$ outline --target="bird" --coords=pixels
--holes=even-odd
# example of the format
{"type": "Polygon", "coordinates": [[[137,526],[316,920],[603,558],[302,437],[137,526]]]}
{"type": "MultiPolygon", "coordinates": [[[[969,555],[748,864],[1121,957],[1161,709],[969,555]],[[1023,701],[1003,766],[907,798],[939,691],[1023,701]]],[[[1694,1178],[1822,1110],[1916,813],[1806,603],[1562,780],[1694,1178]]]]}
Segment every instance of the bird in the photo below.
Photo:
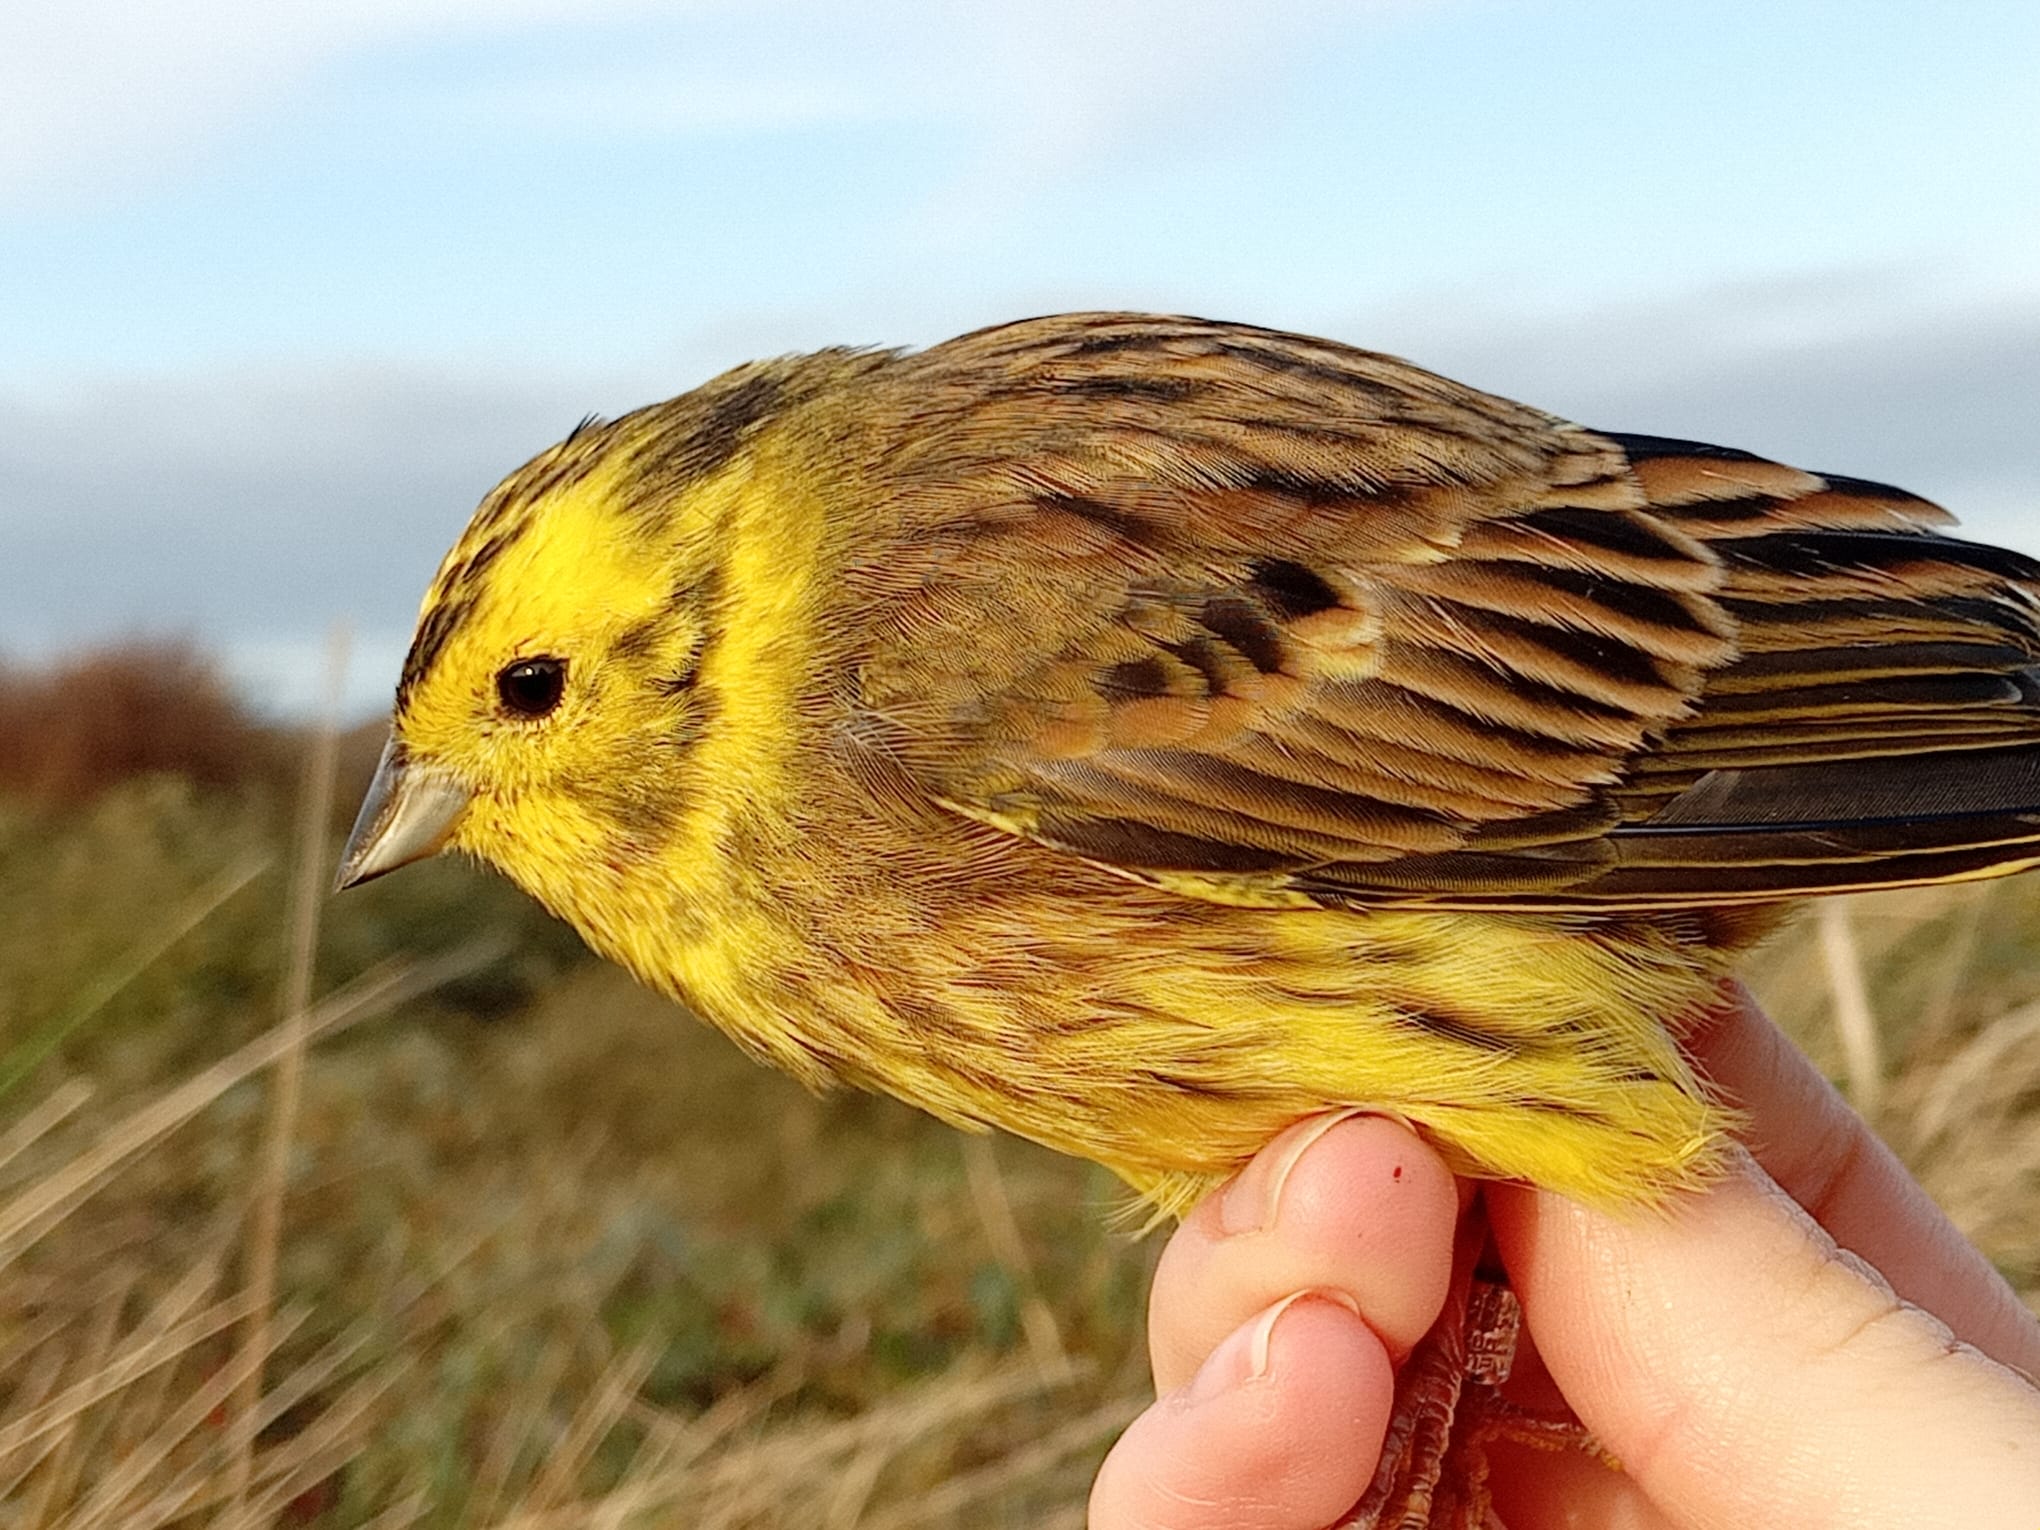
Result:
{"type": "Polygon", "coordinates": [[[2040,563],[1951,535],[1946,511],[1899,488],[1699,442],[1589,428],[1344,343],[1235,323],[1110,311],[1030,318],[916,350],[832,349],[744,365],[672,400],[579,427],[491,490],[431,582],[396,691],[391,736],[342,859],[343,887],[449,848],[496,866],[608,957],[799,1080],[888,1091],[966,1130],[1001,1129],[1109,1166],[1160,1216],[1182,1213],[1294,1120],[1335,1107],[1373,1108],[1412,1124],[1463,1175],[1526,1182],[1606,1207],[1652,1206],[1717,1174],[1736,1121],[1679,1045],[1745,952],[1801,897],[1999,876],[2040,862],[2040,563]]]}

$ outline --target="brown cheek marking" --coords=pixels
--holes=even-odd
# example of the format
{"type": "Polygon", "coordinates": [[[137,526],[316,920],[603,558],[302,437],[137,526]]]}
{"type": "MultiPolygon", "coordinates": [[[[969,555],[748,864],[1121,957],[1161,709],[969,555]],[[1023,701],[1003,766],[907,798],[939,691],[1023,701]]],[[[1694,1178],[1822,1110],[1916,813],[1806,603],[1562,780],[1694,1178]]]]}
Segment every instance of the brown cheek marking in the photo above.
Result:
{"type": "Polygon", "coordinates": [[[663,774],[654,772],[645,780],[632,779],[627,789],[619,790],[613,785],[588,778],[576,779],[568,790],[575,796],[600,803],[609,832],[604,835],[613,852],[639,860],[649,858],[669,842],[686,805],[679,795],[665,789],[668,784],[663,774]]]}
{"type": "Polygon", "coordinates": [[[701,740],[712,728],[720,709],[716,692],[711,688],[700,688],[690,675],[685,693],[688,699],[685,709],[668,735],[674,744],[683,748],[690,748],[701,740]]]}
{"type": "Polygon", "coordinates": [[[670,697],[686,696],[697,687],[702,665],[702,652],[698,649],[683,662],[682,667],[673,674],[653,681],[653,688],[663,695],[670,697]]]}
{"type": "Polygon", "coordinates": [[[627,628],[615,641],[611,652],[616,659],[637,660],[649,657],[660,645],[661,641],[672,628],[674,619],[671,613],[663,613],[644,619],[627,628]]]}

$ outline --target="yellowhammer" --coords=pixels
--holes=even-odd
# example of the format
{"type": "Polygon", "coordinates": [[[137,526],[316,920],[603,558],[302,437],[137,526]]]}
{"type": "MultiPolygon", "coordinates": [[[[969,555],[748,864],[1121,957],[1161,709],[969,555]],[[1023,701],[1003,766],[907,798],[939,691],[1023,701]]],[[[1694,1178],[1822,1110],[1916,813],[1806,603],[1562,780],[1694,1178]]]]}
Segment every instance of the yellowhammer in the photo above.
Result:
{"type": "Polygon", "coordinates": [[[436,577],[403,672],[388,751],[345,856],[351,883],[449,846],[493,862],[617,961],[796,1076],[883,1088],[962,1126],[994,1125],[1109,1165],[1163,1210],[1180,1210],[1300,1115],[1360,1104],[1411,1120],[1460,1168],[1606,1202],[1649,1201],[1706,1176],[1727,1119],[1682,1059],[1676,1034],[1782,899],[1992,875],[2040,861],[2040,563],[1944,535],[1945,512],[1901,490],[1685,441],[1594,431],[1334,342],[1203,320],[1103,313],[1027,320],[912,353],[835,350],[741,367],[680,398],[577,430],[493,490],[436,577]]]}
{"type": "Polygon", "coordinates": [[[1782,898],[1989,875],[2040,861],[2040,564],[1942,534],[1946,513],[1903,491],[1688,442],[1592,431],[1339,343],[1197,319],[1083,313],[998,326],[916,353],[835,350],[741,367],[680,398],[576,431],[492,491],[433,582],[400,683],[390,746],[344,859],[351,883],[449,846],[490,861],[632,971],[800,1078],[881,1087],[961,1125],[994,1125],[1109,1165],[1162,1207],[1179,1210],[1301,1114],[1358,1103],[1409,1118],[1468,1173],[1521,1179],[1599,1201],[1651,1199],[1704,1173],[1721,1123],[1674,1037],[1782,898]]]}

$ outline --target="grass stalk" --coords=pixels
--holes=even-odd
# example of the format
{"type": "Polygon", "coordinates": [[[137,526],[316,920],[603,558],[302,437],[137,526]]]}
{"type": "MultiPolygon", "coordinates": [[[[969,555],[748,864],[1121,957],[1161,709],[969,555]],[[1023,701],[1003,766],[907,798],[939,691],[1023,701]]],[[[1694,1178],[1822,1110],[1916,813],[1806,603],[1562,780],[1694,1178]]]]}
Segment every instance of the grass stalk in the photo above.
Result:
{"type": "Polygon", "coordinates": [[[485,941],[464,946],[442,958],[418,964],[391,962],[374,969],[329,996],[307,1014],[301,1034],[277,1026],[129,1115],[73,1159],[0,1205],[0,1269],[5,1266],[92,1195],[120,1167],[240,1083],[275,1063],[293,1041],[307,1043],[340,1031],[476,969],[502,954],[499,942],[485,941]]]}
{"type": "Polygon", "coordinates": [[[251,1478],[257,1414],[263,1383],[289,1164],[301,1098],[306,1035],[321,908],[326,895],[325,851],[337,770],[339,727],[349,649],[348,628],[339,622],[329,635],[322,718],[308,751],[297,823],[296,874],[292,889],[290,946],[282,1002],[281,1049],[272,1078],[270,1104],[246,1251],[246,1279],[252,1308],[243,1342],[244,1371],[230,1411],[230,1522],[239,1515],[251,1478]]]}
{"type": "Polygon", "coordinates": [[[1877,1025],[1870,1003],[1864,967],[1848,902],[1840,897],[1820,901],[1818,923],[1819,943],[1830,995],[1831,1011],[1844,1059],[1852,1102],[1863,1115],[1873,1118],[1882,1103],[1883,1067],[1877,1025]]]}
{"type": "Polygon", "coordinates": [[[991,1137],[967,1133],[961,1140],[973,1205],[994,1254],[1016,1285],[1021,1328],[1034,1364],[1046,1386],[1067,1385],[1074,1372],[1055,1317],[1040,1293],[1038,1277],[1022,1237],[991,1137]]]}
{"type": "Polygon", "coordinates": [[[163,924],[75,999],[69,1008],[15,1046],[0,1061],[0,1099],[13,1090],[60,1046],[157,961],[268,867],[267,857],[258,857],[235,864],[200,888],[163,924]]]}

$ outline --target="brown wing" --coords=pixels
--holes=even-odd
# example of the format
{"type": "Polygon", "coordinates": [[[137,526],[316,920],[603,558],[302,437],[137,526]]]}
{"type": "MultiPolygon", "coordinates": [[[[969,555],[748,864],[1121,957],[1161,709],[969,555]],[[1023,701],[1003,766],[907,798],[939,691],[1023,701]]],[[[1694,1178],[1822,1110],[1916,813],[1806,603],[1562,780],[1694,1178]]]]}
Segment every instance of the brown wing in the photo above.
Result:
{"type": "Polygon", "coordinates": [[[916,533],[860,575],[886,634],[862,675],[869,732],[954,809],[1133,873],[1228,891],[1448,907],[1677,906],[1968,875],[2040,857],[2040,566],[1938,534],[1946,514],[1901,490],[1799,471],[1718,447],[1590,432],[1384,358],[1319,341],[1203,321],[1098,315],[1038,321],[964,338],[901,364],[917,417],[887,479],[916,533]]]}

